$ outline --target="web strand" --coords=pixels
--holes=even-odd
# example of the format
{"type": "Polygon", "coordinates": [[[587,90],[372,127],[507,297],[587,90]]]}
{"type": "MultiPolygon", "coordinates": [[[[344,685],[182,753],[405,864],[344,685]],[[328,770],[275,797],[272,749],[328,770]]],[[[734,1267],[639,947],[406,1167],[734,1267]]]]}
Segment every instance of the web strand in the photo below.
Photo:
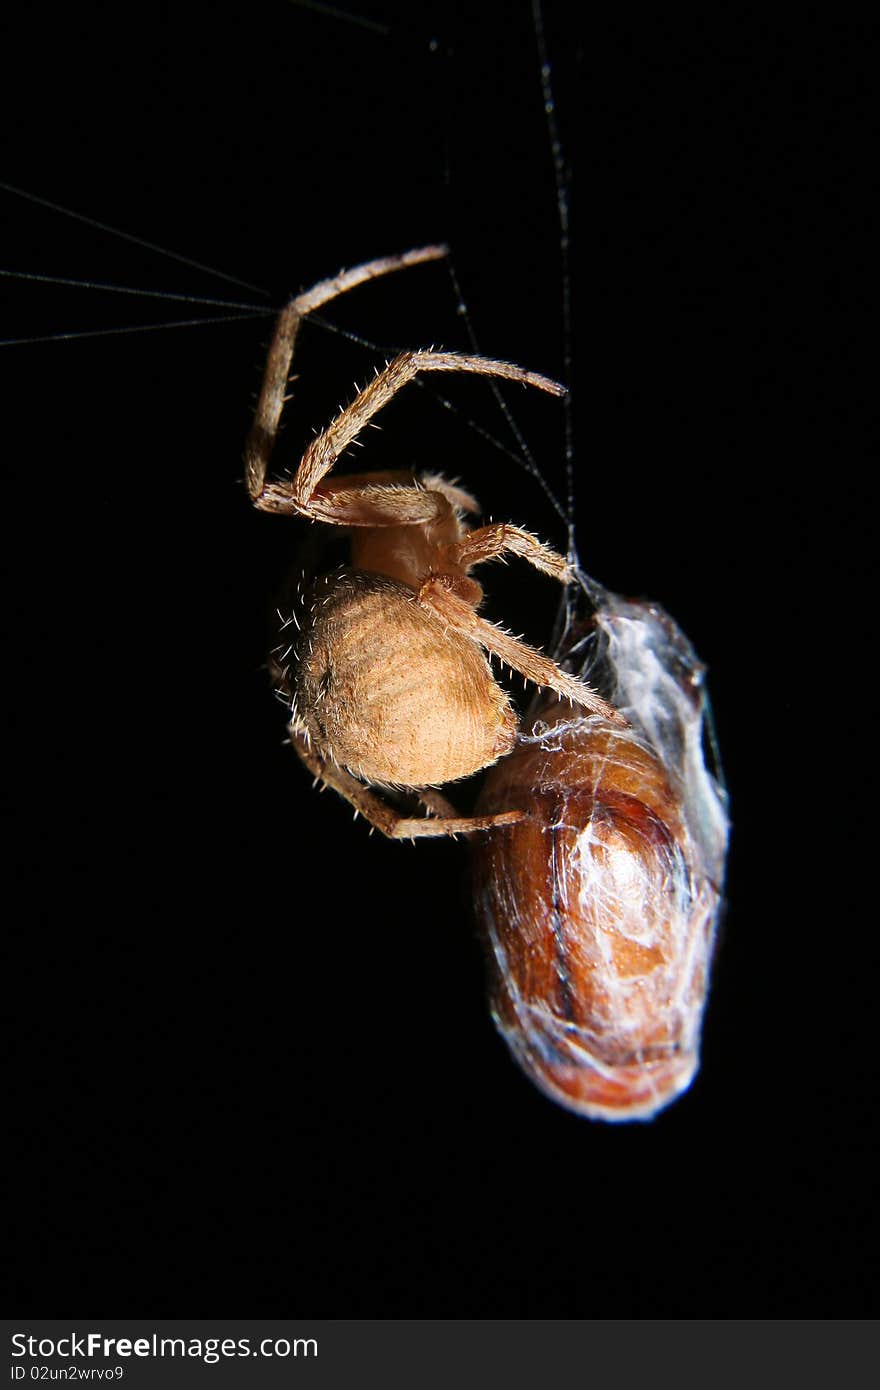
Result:
{"type": "MultiPolygon", "coordinates": [[[[570,246],[569,171],[566,164],[559,133],[541,0],[532,0],[532,13],[540,66],[540,78],[555,181],[560,238],[562,323],[564,376],[569,384],[573,382],[574,354],[570,246]]],[[[572,400],[570,394],[564,402],[564,446],[566,485],[566,516],[568,528],[569,559],[577,564],[575,540],[575,496],[573,415],[572,400]]]]}
{"type": "Polygon", "coordinates": [[[0,180],[0,190],[6,192],[54,212],[60,213],[72,219],[161,255],[169,259],[177,261],[199,271],[249,290],[265,298],[270,297],[266,290],[185,256],[60,205],[0,180]]]}

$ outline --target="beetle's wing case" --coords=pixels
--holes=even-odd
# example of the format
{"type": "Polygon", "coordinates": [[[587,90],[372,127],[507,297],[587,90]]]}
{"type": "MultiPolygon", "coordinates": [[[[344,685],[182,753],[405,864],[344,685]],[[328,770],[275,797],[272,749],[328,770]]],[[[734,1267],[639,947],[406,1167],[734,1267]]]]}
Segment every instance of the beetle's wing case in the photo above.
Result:
{"type": "Polygon", "coordinates": [[[474,845],[476,907],[489,956],[493,1017],[521,1067],[549,1096],[577,1112],[600,1119],[640,1119],[654,1114],[687,1087],[697,1070],[700,1031],[719,910],[729,824],[724,789],[706,766],[703,746],[704,670],[680,629],[659,606],[624,600],[581,576],[582,613],[567,628],[562,654],[629,719],[626,731],[545,696],[533,707],[515,751],[487,775],[478,812],[517,808],[528,813],[525,823],[490,834],[474,845]]]}

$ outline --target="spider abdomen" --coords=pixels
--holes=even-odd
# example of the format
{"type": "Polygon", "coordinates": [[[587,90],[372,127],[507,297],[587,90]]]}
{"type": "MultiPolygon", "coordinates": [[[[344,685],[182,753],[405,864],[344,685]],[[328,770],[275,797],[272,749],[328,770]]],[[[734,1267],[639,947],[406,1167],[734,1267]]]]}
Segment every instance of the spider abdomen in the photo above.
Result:
{"type": "Polygon", "coordinates": [[[507,695],[494,679],[488,661],[474,642],[445,626],[418,604],[416,592],[405,584],[382,575],[345,568],[317,580],[298,616],[302,631],[297,642],[297,663],[292,682],[294,730],[306,733],[319,754],[371,783],[412,787],[432,786],[464,777],[496,761],[513,746],[517,721],[507,695]]]}

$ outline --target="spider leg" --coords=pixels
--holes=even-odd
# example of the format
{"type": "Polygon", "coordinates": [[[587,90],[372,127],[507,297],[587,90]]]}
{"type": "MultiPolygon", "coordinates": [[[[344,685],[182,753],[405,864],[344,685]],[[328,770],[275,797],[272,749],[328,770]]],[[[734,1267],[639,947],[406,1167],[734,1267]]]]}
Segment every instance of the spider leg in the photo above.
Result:
{"type": "Polygon", "coordinates": [[[424,817],[403,817],[378,795],[339,766],[328,764],[315,753],[302,734],[291,733],[290,744],[312,774],[343,797],[372,826],[391,839],[410,839],[474,833],[517,823],[525,817],[519,810],[474,817],[459,817],[448,813],[455,809],[440,794],[428,791],[417,794],[427,809],[441,813],[424,817]]]}
{"type": "Polygon", "coordinates": [[[433,245],[365,263],[319,283],[291,300],[279,316],[268,355],[254,420],[245,447],[245,480],[251,500],[258,506],[264,489],[265,478],[277,436],[288,384],[293,353],[300,326],[309,313],[349,290],[372,279],[414,265],[442,258],[448,253],[448,247],[433,245]]]}
{"type": "Polygon", "coordinates": [[[457,546],[457,560],[465,569],[498,557],[507,552],[518,555],[537,569],[564,583],[570,582],[572,571],[563,557],[532,534],[518,527],[505,523],[493,523],[475,529],[466,534],[457,546]]]}
{"type": "Polygon", "coordinates": [[[296,513],[337,524],[366,526],[413,524],[438,520],[438,500],[449,508],[447,497],[429,487],[415,486],[407,500],[400,496],[404,489],[391,489],[385,497],[375,485],[359,485],[357,477],[347,478],[341,486],[321,484],[322,480],[373,417],[406,385],[424,371],[463,372],[514,380],[558,396],[565,394],[565,388],[549,379],[508,362],[451,352],[407,351],[395,357],[307,447],[293,479],[262,484],[258,495],[251,494],[256,506],[265,511],[296,513]],[[362,517],[358,514],[357,494],[367,491],[370,505],[362,517]]]}
{"type": "Polygon", "coordinates": [[[465,513],[479,513],[480,505],[472,494],[458,487],[455,483],[451,483],[441,475],[425,473],[421,473],[418,478],[426,488],[440,493],[450,502],[451,506],[465,513]]]}
{"type": "Polygon", "coordinates": [[[567,699],[618,725],[627,727],[627,721],[618,711],[579,679],[563,671],[545,655],[477,614],[473,606],[453,590],[461,585],[458,577],[439,575],[427,579],[418,590],[418,603],[436,616],[440,622],[466,636],[539,687],[549,687],[567,699]]]}

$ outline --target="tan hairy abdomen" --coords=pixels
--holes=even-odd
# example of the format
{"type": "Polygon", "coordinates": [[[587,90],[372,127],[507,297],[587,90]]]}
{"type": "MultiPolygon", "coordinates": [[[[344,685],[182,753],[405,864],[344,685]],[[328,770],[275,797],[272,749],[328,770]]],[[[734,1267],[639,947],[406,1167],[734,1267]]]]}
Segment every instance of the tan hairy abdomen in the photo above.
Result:
{"type": "Polygon", "coordinates": [[[493,679],[487,660],[474,643],[443,626],[419,607],[411,588],[387,577],[350,571],[331,586],[317,586],[296,679],[296,700],[316,749],[369,782],[418,787],[459,779],[493,762],[512,746],[516,723],[506,695],[493,679]]]}

